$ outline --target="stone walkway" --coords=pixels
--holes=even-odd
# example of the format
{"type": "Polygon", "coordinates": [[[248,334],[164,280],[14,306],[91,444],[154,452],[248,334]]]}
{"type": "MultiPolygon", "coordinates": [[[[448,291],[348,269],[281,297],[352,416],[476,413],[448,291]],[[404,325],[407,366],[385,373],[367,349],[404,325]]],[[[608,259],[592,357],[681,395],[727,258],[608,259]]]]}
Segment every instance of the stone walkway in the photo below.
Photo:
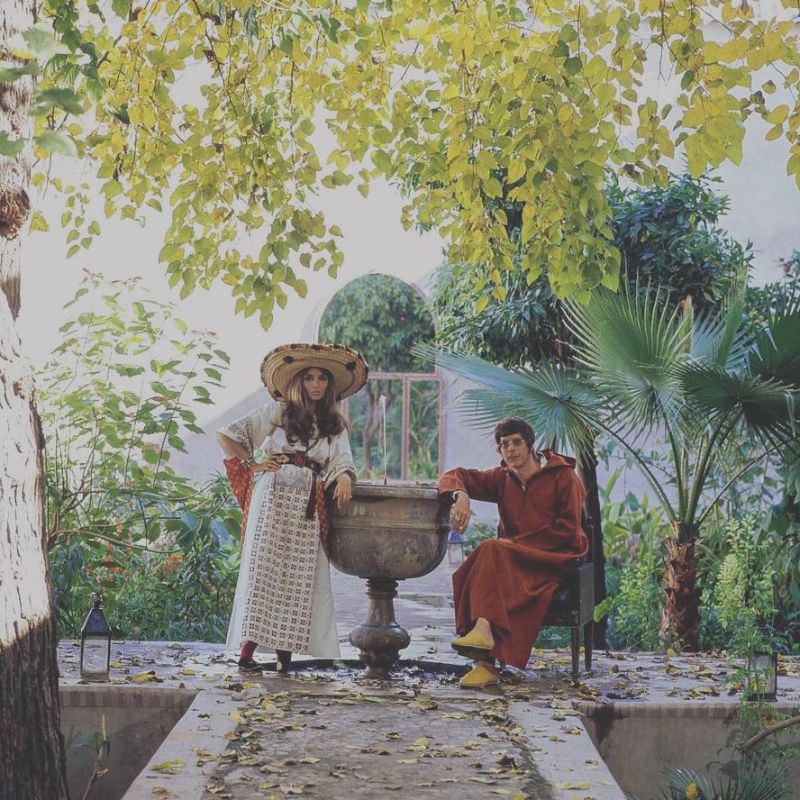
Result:
{"type": "MultiPolygon", "coordinates": [[[[651,716],[665,709],[672,715],[737,714],[742,692],[734,664],[719,657],[615,653],[596,653],[593,672],[574,687],[569,677],[569,651],[534,651],[527,670],[506,672],[500,686],[481,692],[460,690],[457,682],[468,663],[451,650],[452,616],[448,595],[449,569],[438,569],[422,584],[403,586],[396,604],[398,620],[411,631],[412,642],[391,683],[364,680],[346,635],[364,618],[366,605],[361,581],[336,574],[335,587],[344,662],[327,671],[302,666],[288,678],[271,673],[242,675],[235,666],[234,655],[215,645],[198,643],[114,642],[112,650],[112,681],[137,704],[137,693],[187,689],[197,692],[190,707],[125,795],[123,800],[249,798],[327,800],[395,797],[419,800],[498,798],[521,800],[624,800],[624,795],[590,738],[592,708],[627,708],[651,716]]],[[[786,711],[800,705],[800,659],[783,659],[778,706],[786,711]]],[[[59,652],[63,686],[77,685],[78,645],[62,641],[59,652]]]]}
{"type": "MultiPolygon", "coordinates": [[[[575,687],[570,683],[568,652],[534,652],[528,671],[506,673],[501,686],[478,693],[457,688],[458,674],[466,668],[457,656],[399,669],[390,683],[363,680],[356,665],[330,670],[301,669],[287,678],[271,673],[242,675],[216,644],[152,643],[114,643],[112,683],[135,693],[189,689],[198,691],[192,704],[127,793],[123,800],[248,798],[325,800],[388,797],[430,799],[506,797],[510,800],[623,800],[624,795],[596,750],[583,721],[585,708],[602,705],[676,709],[692,715],[699,708],[736,710],[741,696],[730,665],[722,659],[614,653],[597,655],[594,672],[575,687]]],[[[800,704],[800,660],[783,661],[779,696],[784,709],[800,704]]],[[[424,657],[424,650],[450,636],[446,631],[429,628],[412,631],[411,656],[424,657]]],[[[60,648],[63,684],[75,684],[79,648],[67,641],[60,648]]]]}

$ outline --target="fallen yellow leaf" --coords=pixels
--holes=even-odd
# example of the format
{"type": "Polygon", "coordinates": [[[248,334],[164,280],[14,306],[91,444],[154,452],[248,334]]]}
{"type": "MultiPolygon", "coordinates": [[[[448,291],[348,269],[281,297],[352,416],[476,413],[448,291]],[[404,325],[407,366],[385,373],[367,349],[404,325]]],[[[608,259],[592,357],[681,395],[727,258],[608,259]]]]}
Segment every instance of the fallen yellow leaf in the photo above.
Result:
{"type": "Polygon", "coordinates": [[[579,781],[577,782],[568,782],[560,783],[556,784],[556,788],[566,790],[587,790],[591,788],[591,781],[579,781]]]}
{"type": "Polygon", "coordinates": [[[152,771],[157,771],[166,774],[178,774],[186,763],[181,759],[175,759],[162,762],[152,767],[152,771]]]}

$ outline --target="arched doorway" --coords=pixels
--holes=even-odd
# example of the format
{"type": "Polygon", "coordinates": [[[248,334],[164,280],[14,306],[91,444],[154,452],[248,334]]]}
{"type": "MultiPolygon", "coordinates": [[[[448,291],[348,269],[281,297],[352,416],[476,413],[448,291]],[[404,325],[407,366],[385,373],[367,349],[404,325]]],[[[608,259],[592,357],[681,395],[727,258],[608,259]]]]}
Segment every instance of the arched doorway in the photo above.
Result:
{"type": "Polygon", "coordinates": [[[336,293],[324,311],[320,322],[318,342],[346,344],[362,352],[370,364],[370,378],[364,390],[346,402],[345,410],[351,425],[350,439],[360,479],[431,480],[438,476],[443,454],[441,379],[433,364],[411,353],[414,344],[434,342],[435,333],[432,315],[424,299],[415,288],[397,278],[380,274],[369,274],[355,280],[336,293]],[[383,414],[386,420],[384,445],[383,414]]]}

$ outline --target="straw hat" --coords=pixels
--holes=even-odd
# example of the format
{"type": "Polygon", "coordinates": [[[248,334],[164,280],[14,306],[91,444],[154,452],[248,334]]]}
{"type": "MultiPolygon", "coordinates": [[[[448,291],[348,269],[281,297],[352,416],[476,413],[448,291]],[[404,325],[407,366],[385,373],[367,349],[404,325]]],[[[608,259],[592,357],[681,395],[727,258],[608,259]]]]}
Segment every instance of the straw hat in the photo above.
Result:
{"type": "Polygon", "coordinates": [[[261,370],[261,377],[271,396],[278,401],[287,399],[289,385],[293,377],[301,371],[310,367],[325,369],[332,374],[338,401],[358,392],[367,381],[369,367],[363,356],[355,350],[341,345],[295,343],[280,346],[269,352],[262,361],[261,370]]]}

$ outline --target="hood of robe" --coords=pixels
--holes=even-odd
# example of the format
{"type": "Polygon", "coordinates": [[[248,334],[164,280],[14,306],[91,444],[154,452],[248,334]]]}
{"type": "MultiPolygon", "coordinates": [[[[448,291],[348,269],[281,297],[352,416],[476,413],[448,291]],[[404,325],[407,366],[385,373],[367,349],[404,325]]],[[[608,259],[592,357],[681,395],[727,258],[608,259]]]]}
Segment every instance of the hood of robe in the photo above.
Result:
{"type": "MultiPolygon", "coordinates": [[[[577,463],[575,458],[561,454],[549,449],[546,449],[539,452],[539,462],[542,469],[549,469],[559,467],[568,467],[574,469],[577,463]]],[[[509,467],[503,458],[499,464],[503,467],[509,467]]]]}

